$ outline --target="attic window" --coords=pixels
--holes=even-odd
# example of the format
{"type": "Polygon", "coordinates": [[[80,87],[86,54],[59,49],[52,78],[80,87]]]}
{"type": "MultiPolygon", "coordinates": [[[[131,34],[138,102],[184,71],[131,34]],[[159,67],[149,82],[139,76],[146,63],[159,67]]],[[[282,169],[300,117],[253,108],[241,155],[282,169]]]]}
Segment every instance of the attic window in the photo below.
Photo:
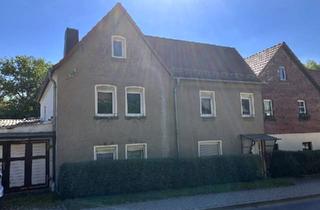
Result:
{"type": "Polygon", "coordinates": [[[285,67],[284,66],[280,66],[278,71],[279,73],[279,79],[282,81],[286,81],[287,80],[285,67]]]}
{"type": "Polygon", "coordinates": [[[112,36],[112,57],[117,58],[126,58],[126,39],[124,37],[120,36],[112,36]]]}

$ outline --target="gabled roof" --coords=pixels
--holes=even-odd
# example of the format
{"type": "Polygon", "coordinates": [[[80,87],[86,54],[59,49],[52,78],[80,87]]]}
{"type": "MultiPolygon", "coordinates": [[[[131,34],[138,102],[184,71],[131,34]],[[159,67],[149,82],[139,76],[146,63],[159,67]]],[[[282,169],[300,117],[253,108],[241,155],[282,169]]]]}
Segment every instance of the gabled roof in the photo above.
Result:
{"type": "Polygon", "coordinates": [[[69,52],[68,54],[64,56],[61,60],[50,69],[43,81],[36,101],[40,102],[41,98],[44,93],[46,88],[50,81],[49,75],[52,74],[63,64],[77,51],[79,47],[90,35],[92,33],[97,29],[99,25],[103,22],[109,17],[117,10],[122,12],[122,13],[128,17],[128,19],[133,26],[140,35],[156,58],[158,59],[160,63],[168,73],[170,73],[167,68],[164,64],[159,58],[155,51],[151,48],[149,44],[146,40],[143,34],[132,18],[130,16],[123,6],[122,7],[121,3],[117,3],[97,24],[73,47],[69,52]]]}
{"type": "Polygon", "coordinates": [[[269,48],[267,48],[250,56],[246,58],[245,59],[245,60],[257,76],[258,75],[259,75],[269,62],[280,48],[282,46],[286,43],[282,42],[269,48]]]}
{"type": "MultiPolygon", "coordinates": [[[[79,47],[90,34],[98,28],[98,25],[111,15],[115,10],[119,10],[128,17],[128,19],[133,25],[136,30],[140,35],[156,58],[167,72],[172,76],[193,78],[238,81],[261,82],[255,75],[237,51],[233,48],[185,41],[146,36],[144,35],[121,4],[117,3],[110,12],[99,21],[69,52],[69,53],[60,60],[50,71],[52,73],[57,69],[76,52],[79,47]]],[[[49,72],[42,84],[38,98],[39,102],[49,82],[49,72]]]]}
{"type": "Polygon", "coordinates": [[[147,40],[160,57],[163,62],[167,66],[174,77],[205,79],[220,80],[241,81],[260,82],[250,68],[245,62],[235,48],[214,45],[187,41],[164,38],[149,36],[145,36],[147,40]]]}
{"type": "Polygon", "coordinates": [[[24,126],[38,123],[40,122],[40,119],[0,119],[0,129],[3,128],[11,129],[12,128],[20,126],[24,126]]]}
{"type": "Polygon", "coordinates": [[[311,70],[309,70],[303,65],[299,59],[284,41],[281,43],[266,49],[251,56],[245,59],[246,61],[255,73],[258,77],[259,76],[266,66],[279,50],[281,48],[285,51],[290,58],[297,64],[299,68],[305,76],[319,92],[320,90],[320,83],[318,79],[317,80],[318,75],[314,74],[312,76],[311,70]]]}

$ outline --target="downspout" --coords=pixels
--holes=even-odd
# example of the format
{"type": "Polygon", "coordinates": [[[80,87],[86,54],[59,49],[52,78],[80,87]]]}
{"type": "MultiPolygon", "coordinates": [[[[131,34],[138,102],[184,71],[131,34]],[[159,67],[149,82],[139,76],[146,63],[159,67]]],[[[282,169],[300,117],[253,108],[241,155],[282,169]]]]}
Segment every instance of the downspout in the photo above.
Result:
{"type": "Polygon", "coordinates": [[[53,86],[53,116],[52,125],[54,133],[55,134],[53,138],[53,161],[52,159],[53,163],[53,188],[55,192],[56,190],[56,182],[57,184],[56,175],[56,150],[57,152],[56,143],[56,100],[57,102],[56,98],[57,94],[56,95],[57,89],[56,91],[57,87],[56,81],[53,78],[52,72],[50,69],[49,74],[49,81],[52,82],[53,86]]]}
{"type": "Polygon", "coordinates": [[[180,79],[178,77],[174,83],[174,104],[175,120],[175,134],[176,144],[177,154],[177,158],[180,158],[180,154],[179,133],[178,116],[177,99],[177,88],[180,83],[180,79]]]}

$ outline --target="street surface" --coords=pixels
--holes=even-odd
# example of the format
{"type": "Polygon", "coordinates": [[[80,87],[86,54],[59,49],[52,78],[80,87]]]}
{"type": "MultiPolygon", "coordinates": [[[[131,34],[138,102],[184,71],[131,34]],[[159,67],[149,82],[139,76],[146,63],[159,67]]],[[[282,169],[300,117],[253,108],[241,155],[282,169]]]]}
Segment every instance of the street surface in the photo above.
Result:
{"type": "Polygon", "coordinates": [[[237,210],[320,210],[320,199],[319,197],[317,198],[300,200],[296,201],[292,201],[288,202],[280,203],[272,205],[259,206],[243,208],[237,208],[237,210]]]}

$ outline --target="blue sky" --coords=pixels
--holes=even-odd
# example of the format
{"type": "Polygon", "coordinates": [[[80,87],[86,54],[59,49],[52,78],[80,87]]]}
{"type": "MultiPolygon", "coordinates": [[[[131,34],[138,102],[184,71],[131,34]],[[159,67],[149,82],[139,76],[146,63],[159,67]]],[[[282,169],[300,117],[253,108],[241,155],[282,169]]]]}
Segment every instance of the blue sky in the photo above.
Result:
{"type": "Polygon", "coordinates": [[[130,0],[124,1],[102,0],[53,0],[49,1],[37,0],[3,0],[0,4],[0,57],[8,57],[18,55],[30,55],[44,58],[55,64],[62,57],[64,33],[66,27],[72,27],[80,30],[80,37],[84,36],[117,2],[121,2],[140,28],[145,34],[180,39],[202,42],[235,47],[244,57],[283,41],[285,41],[303,62],[310,58],[320,62],[320,1],[316,0],[301,1],[293,0],[270,0],[266,1],[260,0],[130,0]]]}

